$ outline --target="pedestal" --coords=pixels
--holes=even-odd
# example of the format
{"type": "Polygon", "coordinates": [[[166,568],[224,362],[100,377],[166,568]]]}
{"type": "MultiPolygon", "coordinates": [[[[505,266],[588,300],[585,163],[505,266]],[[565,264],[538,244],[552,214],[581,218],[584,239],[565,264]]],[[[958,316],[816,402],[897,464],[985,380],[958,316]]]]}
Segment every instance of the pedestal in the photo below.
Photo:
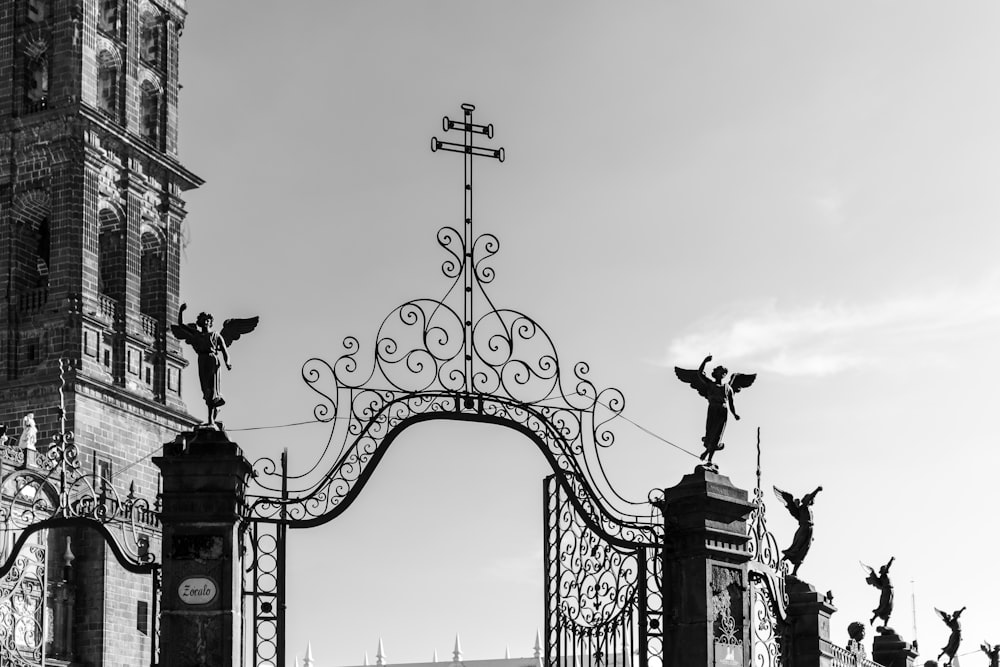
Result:
{"type": "Polygon", "coordinates": [[[664,551],[664,648],[663,663],[667,665],[735,667],[749,665],[749,604],[747,570],[748,552],[746,519],[753,508],[746,491],[737,488],[723,475],[698,467],[675,486],[665,490],[663,501],[656,504],[664,516],[666,544],[664,551]]]}
{"type": "Polygon", "coordinates": [[[229,441],[224,432],[208,429],[199,429],[192,433],[185,433],[164,447],[164,455],[152,459],[162,472],[163,485],[162,494],[163,552],[160,667],[188,667],[196,666],[240,667],[240,624],[241,566],[238,524],[244,513],[244,494],[251,467],[236,444],[229,441]]]}
{"type": "Polygon", "coordinates": [[[787,615],[791,631],[791,647],[793,663],[797,667],[831,667],[834,655],[830,636],[830,618],[837,609],[826,595],[818,593],[812,586],[796,577],[788,576],[785,581],[789,600],[787,615]]]}
{"type": "Polygon", "coordinates": [[[878,628],[873,643],[872,657],[873,661],[884,667],[914,667],[917,652],[913,644],[904,640],[894,631],[890,628],[878,628]]]}

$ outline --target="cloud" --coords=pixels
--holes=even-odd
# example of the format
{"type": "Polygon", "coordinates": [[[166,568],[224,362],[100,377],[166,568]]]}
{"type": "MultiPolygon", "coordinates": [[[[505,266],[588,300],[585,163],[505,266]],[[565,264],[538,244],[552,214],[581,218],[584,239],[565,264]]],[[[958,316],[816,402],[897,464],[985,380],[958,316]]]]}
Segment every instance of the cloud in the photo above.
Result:
{"type": "Polygon", "coordinates": [[[702,325],[701,329],[672,340],[664,365],[692,366],[710,352],[720,361],[746,363],[760,370],[787,376],[825,376],[856,368],[868,367],[895,362],[912,366],[920,360],[932,362],[951,352],[967,353],[969,342],[980,338],[995,337],[1000,331],[1000,272],[975,285],[915,295],[905,295],[863,304],[815,304],[795,310],[780,310],[773,301],[750,313],[718,315],[702,325]]]}

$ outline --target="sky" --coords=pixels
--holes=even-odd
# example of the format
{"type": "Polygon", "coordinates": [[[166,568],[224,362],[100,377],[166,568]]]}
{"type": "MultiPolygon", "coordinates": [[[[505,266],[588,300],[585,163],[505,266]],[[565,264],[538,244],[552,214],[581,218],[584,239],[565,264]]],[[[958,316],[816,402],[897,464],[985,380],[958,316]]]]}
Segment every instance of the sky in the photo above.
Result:
{"type": "MultiPolygon", "coordinates": [[[[736,396],[742,420],[729,425],[720,470],[745,490],[755,487],[755,436],[760,427],[769,526],[784,548],[796,525],[772,497],[772,484],[799,495],[822,485],[815,507],[815,540],[799,576],[834,596],[833,641],[844,646],[850,621],[867,621],[878,601],[858,561],[877,567],[895,555],[896,608],[890,625],[921,644],[921,660],[935,657],[949,634],[932,610],[965,607],[963,654],[1000,639],[1000,581],[981,570],[999,546],[993,530],[998,441],[994,420],[1000,353],[1000,188],[1000,5],[987,2],[732,2],[322,1],[191,1],[181,45],[180,160],[207,182],[189,195],[181,295],[193,311],[209,310],[219,319],[260,315],[259,330],[234,344],[222,420],[251,459],[289,449],[292,471],[309,469],[330,435],[324,424],[240,431],[309,421],[316,397],[301,380],[301,364],[314,355],[333,362],[350,334],[371,354],[379,324],[395,307],[412,298],[439,298],[447,288],[436,231],[462,222],[462,159],[428,149],[445,115],[459,119],[461,102],[476,104],[475,122],[492,123],[507,160],[476,164],[476,225],[501,239],[490,296],[497,305],[531,314],[554,340],[565,371],[586,360],[595,384],[624,392],[626,418],[615,426],[616,444],[601,455],[617,493],[641,503],[651,489],[675,485],[698,461],[662,440],[698,452],[704,423],[704,401],[674,377],[673,365],[695,368],[706,354],[735,371],[759,373],[755,385],[736,396]]],[[[393,445],[356,503],[329,525],[291,533],[289,552],[289,660],[311,644],[318,665],[357,665],[384,640],[388,663],[448,658],[457,632],[468,659],[528,655],[542,621],[541,486],[548,464],[527,438],[499,427],[431,421],[408,430],[393,445]]],[[[197,391],[188,390],[188,408],[200,415],[197,391]]],[[[988,663],[981,653],[962,658],[963,666],[988,663]]]]}

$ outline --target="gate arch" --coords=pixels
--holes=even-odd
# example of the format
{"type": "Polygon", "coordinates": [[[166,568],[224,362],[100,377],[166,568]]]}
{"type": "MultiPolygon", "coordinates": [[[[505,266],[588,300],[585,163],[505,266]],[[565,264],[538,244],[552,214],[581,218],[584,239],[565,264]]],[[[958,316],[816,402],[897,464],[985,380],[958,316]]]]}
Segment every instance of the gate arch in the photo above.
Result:
{"type": "Polygon", "coordinates": [[[284,666],[284,553],[287,530],[317,526],[338,517],[358,496],[394,439],[413,423],[443,419],[503,425],[527,436],[542,452],[554,473],[545,481],[546,663],[553,666],[634,667],[662,667],[663,601],[661,562],[665,539],[663,519],[651,502],[631,503],[643,511],[624,511],[609,499],[615,492],[600,466],[600,451],[616,442],[611,428],[624,409],[624,395],[615,388],[599,389],[589,378],[589,365],[580,361],[565,372],[552,339],[537,321],[520,311],[497,307],[486,289],[497,276],[490,262],[501,246],[494,234],[474,235],[472,208],[472,161],[475,156],[503,159],[504,152],[473,144],[473,134],[493,136],[493,126],[472,123],[472,105],[463,105],[464,123],[444,118],[443,129],[463,132],[463,144],[432,140],[432,149],[463,153],[465,164],[465,213],[460,230],[445,224],[435,237],[446,256],[440,268],[446,280],[443,297],[412,299],[393,309],[382,322],[369,351],[354,336],[343,339],[344,352],[332,363],[312,357],[302,367],[302,379],[318,396],[312,415],[332,429],[327,449],[307,472],[293,474],[288,470],[287,449],[278,460],[267,457],[257,460],[248,494],[247,566],[244,579],[244,623],[248,623],[253,667],[284,666]],[[586,561],[599,575],[589,579],[581,563],[586,561]]]}

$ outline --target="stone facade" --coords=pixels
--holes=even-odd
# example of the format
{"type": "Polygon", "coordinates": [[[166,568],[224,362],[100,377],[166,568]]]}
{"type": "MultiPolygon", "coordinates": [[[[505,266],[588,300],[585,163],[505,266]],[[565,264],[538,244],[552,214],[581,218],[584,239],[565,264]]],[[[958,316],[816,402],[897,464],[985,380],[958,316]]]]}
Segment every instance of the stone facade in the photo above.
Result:
{"type": "MultiPolygon", "coordinates": [[[[0,0],[0,295],[0,421],[16,439],[23,415],[34,412],[40,449],[60,428],[60,403],[65,407],[65,428],[75,434],[83,469],[94,471],[124,495],[134,482],[135,492],[150,499],[157,493],[158,475],[148,456],[197,422],[185,409],[180,377],[186,363],[168,328],[179,307],[179,268],[185,210],[182,194],[202,182],[177,161],[178,45],[186,14],[185,0],[0,0]],[[61,380],[59,359],[66,360],[61,380]]],[[[67,584],[74,599],[72,644],[63,659],[90,665],[150,664],[152,592],[149,577],[125,573],[98,534],[68,529],[50,532],[49,587],[62,576],[66,537],[75,556],[67,584]]],[[[151,549],[159,553],[159,528],[148,526],[151,549]]]]}

